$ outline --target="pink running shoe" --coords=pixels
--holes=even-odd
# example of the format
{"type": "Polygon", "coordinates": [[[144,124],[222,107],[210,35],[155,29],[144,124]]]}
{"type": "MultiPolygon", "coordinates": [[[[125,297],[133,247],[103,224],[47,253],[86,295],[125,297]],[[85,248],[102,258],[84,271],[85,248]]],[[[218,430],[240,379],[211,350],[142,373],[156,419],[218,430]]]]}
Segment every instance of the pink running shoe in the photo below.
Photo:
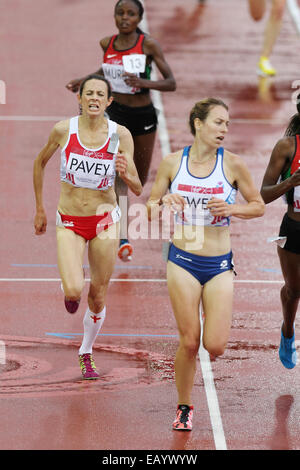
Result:
{"type": "Polygon", "coordinates": [[[173,430],[186,431],[191,431],[192,429],[192,425],[193,411],[194,407],[193,406],[183,405],[178,405],[177,410],[177,412],[175,420],[173,423],[173,430]]]}
{"type": "Polygon", "coordinates": [[[79,362],[83,378],[88,380],[95,379],[99,378],[99,375],[96,369],[96,367],[94,361],[92,357],[92,354],[88,353],[84,353],[86,354],[79,355],[79,362]]]}
{"type": "Polygon", "coordinates": [[[126,239],[122,239],[120,242],[118,253],[118,257],[124,262],[128,262],[132,260],[132,256],[133,250],[132,246],[128,240],[126,239]]]}

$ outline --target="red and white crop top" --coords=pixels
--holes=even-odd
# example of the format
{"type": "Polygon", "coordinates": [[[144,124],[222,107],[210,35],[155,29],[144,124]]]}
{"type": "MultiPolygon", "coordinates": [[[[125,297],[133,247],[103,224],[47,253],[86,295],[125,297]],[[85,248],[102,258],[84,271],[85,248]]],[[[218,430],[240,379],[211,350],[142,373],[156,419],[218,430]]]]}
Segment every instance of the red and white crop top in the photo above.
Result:
{"type": "Polygon", "coordinates": [[[150,79],[151,71],[151,66],[146,64],[146,57],[143,50],[143,44],[145,36],[144,34],[140,34],[135,45],[131,48],[124,50],[118,50],[114,48],[114,43],[118,35],[113,35],[105,52],[102,65],[102,69],[105,77],[110,83],[113,92],[128,94],[148,93],[149,89],[143,89],[137,88],[127,85],[123,78],[123,75],[125,71],[124,61],[127,57],[132,56],[132,64],[133,70],[139,70],[136,74],[138,77],[150,79]]]}
{"type": "Polygon", "coordinates": [[[230,217],[215,216],[211,215],[210,211],[207,207],[207,202],[212,198],[218,198],[224,200],[229,204],[233,204],[236,198],[237,190],[229,183],[224,174],[223,167],[223,160],[224,150],[221,146],[217,152],[215,167],[208,177],[197,177],[192,175],[189,171],[188,166],[190,146],[186,146],[183,151],[180,167],[170,186],[170,192],[183,196],[187,203],[183,212],[178,212],[175,217],[175,223],[182,225],[193,225],[212,226],[217,227],[230,225],[230,217]]]}
{"type": "Polygon", "coordinates": [[[104,145],[96,149],[91,149],[84,146],[80,141],[78,130],[78,121],[79,115],[70,119],[69,126],[69,136],[66,144],[61,152],[61,158],[60,177],[61,181],[71,184],[72,186],[97,190],[105,190],[114,185],[115,177],[116,173],[115,168],[115,160],[118,149],[118,144],[114,154],[108,152],[108,148],[111,135],[117,131],[117,123],[108,119],[108,136],[104,145]]]}

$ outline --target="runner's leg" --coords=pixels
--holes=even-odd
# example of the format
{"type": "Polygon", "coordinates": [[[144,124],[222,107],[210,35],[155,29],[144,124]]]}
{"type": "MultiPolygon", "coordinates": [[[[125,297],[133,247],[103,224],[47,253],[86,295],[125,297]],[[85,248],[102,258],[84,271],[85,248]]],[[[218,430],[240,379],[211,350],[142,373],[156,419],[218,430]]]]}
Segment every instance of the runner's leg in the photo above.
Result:
{"type": "Polygon", "coordinates": [[[80,300],[81,295],[84,285],[83,259],[86,243],[85,239],[71,230],[64,227],[56,227],[57,245],[58,266],[62,282],[64,292],[67,300],[76,301],[80,300]]]}
{"type": "Polygon", "coordinates": [[[191,405],[191,394],[194,382],[194,378],[196,370],[196,360],[200,342],[200,329],[199,308],[201,292],[201,284],[189,272],[169,261],[167,264],[167,277],[168,289],[173,310],[177,324],[179,333],[179,346],[176,354],[175,363],[175,373],[176,385],[178,393],[178,404],[182,404],[191,405]]]}
{"type": "Polygon", "coordinates": [[[133,137],[134,141],[134,162],[138,172],[139,177],[143,187],[147,180],[149,172],[155,141],[156,132],[152,132],[152,133],[136,136],[133,137]]]}
{"type": "Polygon", "coordinates": [[[249,7],[250,13],[252,17],[255,21],[259,21],[264,15],[266,8],[266,1],[264,0],[248,0],[249,7]]]}
{"type": "Polygon", "coordinates": [[[282,248],[278,247],[278,254],[285,283],[281,290],[281,299],[283,315],[283,320],[282,331],[284,336],[288,338],[292,337],[294,333],[294,324],[299,302],[300,292],[300,255],[288,251],[282,248]]]}
{"type": "Polygon", "coordinates": [[[202,298],[204,314],[205,313],[203,329],[203,345],[210,354],[215,357],[223,354],[227,344],[230,332],[232,317],[233,289],[233,271],[227,271],[214,277],[204,285],[202,298]]]}

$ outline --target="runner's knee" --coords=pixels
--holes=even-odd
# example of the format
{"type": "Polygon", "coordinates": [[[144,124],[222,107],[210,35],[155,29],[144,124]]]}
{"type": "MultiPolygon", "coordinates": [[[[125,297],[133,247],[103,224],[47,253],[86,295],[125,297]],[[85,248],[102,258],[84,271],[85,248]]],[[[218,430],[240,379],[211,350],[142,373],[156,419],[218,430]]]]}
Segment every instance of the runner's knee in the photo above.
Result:
{"type": "Polygon", "coordinates": [[[284,13],[285,7],[285,0],[275,0],[272,7],[271,12],[271,18],[276,21],[280,21],[282,18],[284,13]]]}
{"type": "Polygon", "coordinates": [[[260,21],[263,15],[264,14],[260,14],[260,12],[252,12],[252,17],[254,21],[260,21]]]}
{"type": "Polygon", "coordinates": [[[63,283],[63,287],[64,293],[67,299],[72,300],[78,300],[80,299],[83,287],[83,283],[82,285],[81,283],[77,285],[74,283],[68,283],[68,281],[66,281],[63,283]]]}
{"type": "Polygon", "coordinates": [[[197,356],[200,344],[200,340],[201,339],[196,336],[191,336],[187,337],[183,337],[181,340],[181,345],[184,350],[186,355],[191,359],[193,359],[197,356]]]}
{"type": "Polygon", "coordinates": [[[226,347],[226,342],[219,341],[215,341],[213,342],[208,340],[204,340],[203,338],[203,345],[207,352],[214,357],[222,356],[224,354],[226,347]]]}
{"type": "Polygon", "coordinates": [[[254,21],[260,21],[264,15],[266,7],[265,2],[264,0],[249,0],[249,6],[251,17],[252,17],[254,21]]]}
{"type": "Polygon", "coordinates": [[[284,297],[288,300],[295,300],[300,298],[300,290],[296,287],[291,287],[286,285],[281,289],[281,293],[284,299],[284,297]]]}
{"type": "Polygon", "coordinates": [[[99,313],[103,308],[105,304],[105,300],[107,287],[106,285],[102,286],[96,290],[93,286],[90,286],[90,288],[88,296],[88,302],[91,310],[95,313],[99,313]]]}

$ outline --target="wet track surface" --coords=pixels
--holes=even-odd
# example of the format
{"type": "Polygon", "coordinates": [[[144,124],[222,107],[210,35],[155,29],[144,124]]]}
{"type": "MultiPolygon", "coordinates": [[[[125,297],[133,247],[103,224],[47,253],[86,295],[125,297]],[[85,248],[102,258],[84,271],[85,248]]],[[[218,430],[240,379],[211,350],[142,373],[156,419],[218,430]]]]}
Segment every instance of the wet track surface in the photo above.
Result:
{"type": "MultiPolygon", "coordinates": [[[[108,295],[107,318],[95,345],[95,362],[101,374],[101,380],[85,382],[81,380],[77,357],[82,331],[82,317],[87,304],[84,299],[76,316],[65,313],[56,264],[55,215],[58,193],[59,156],[48,164],[45,186],[48,233],[43,237],[34,237],[33,230],[32,164],[56,120],[77,114],[76,98],[63,87],[69,80],[96,69],[101,60],[99,39],[115,31],[112,15],[112,2],[106,2],[99,14],[99,2],[91,0],[87,9],[82,2],[67,0],[18,2],[17,11],[11,1],[4,0],[3,32],[9,51],[9,57],[0,51],[1,72],[7,85],[7,103],[0,107],[1,149],[9,158],[1,158],[2,217],[5,222],[0,248],[0,297],[3,311],[0,338],[6,346],[5,364],[0,363],[0,395],[2,403],[2,430],[0,434],[0,449],[84,449],[89,450],[118,449],[215,450],[215,444],[199,362],[193,396],[195,408],[194,429],[189,435],[172,432],[171,425],[176,410],[176,392],[173,373],[173,360],[177,345],[177,331],[168,296],[160,240],[135,240],[132,265],[117,263],[108,295]]],[[[145,0],[149,31],[160,43],[177,80],[177,92],[161,94],[171,151],[192,143],[188,126],[188,114],[194,103],[207,95],[220,97],[229,105],[231,121],[225,148],[243,156],[259,188],[273,145],[282,135],[296,107],[292,100],[300,79],[299,37],[286,11],[281,35],[271,58],[279,73],[274,79],[258,79],[256,69],[265,21],[256,24],[250,19],[245,1],[226,0],[209,0],[204,8],[191,1],[167,0],[145,0]]],[[[224,356],[211,362],[228,450],[251,450],[300,449],[300,433],[299,366],[291,371],[284,369],[278,358],[281,317],[279,294],[282,278],[275,246],[267,242],[268,237],[277,235],[285,206],[281,199],[267,206],[264,218],[251,221],[233,220],[231,231],[236,270],[233,323],[230,339],[224,356]]],[[[131,196],[131,203],[146,201],[163,153],[157,136],[150,178],[140,199],[131,196]]]]}

